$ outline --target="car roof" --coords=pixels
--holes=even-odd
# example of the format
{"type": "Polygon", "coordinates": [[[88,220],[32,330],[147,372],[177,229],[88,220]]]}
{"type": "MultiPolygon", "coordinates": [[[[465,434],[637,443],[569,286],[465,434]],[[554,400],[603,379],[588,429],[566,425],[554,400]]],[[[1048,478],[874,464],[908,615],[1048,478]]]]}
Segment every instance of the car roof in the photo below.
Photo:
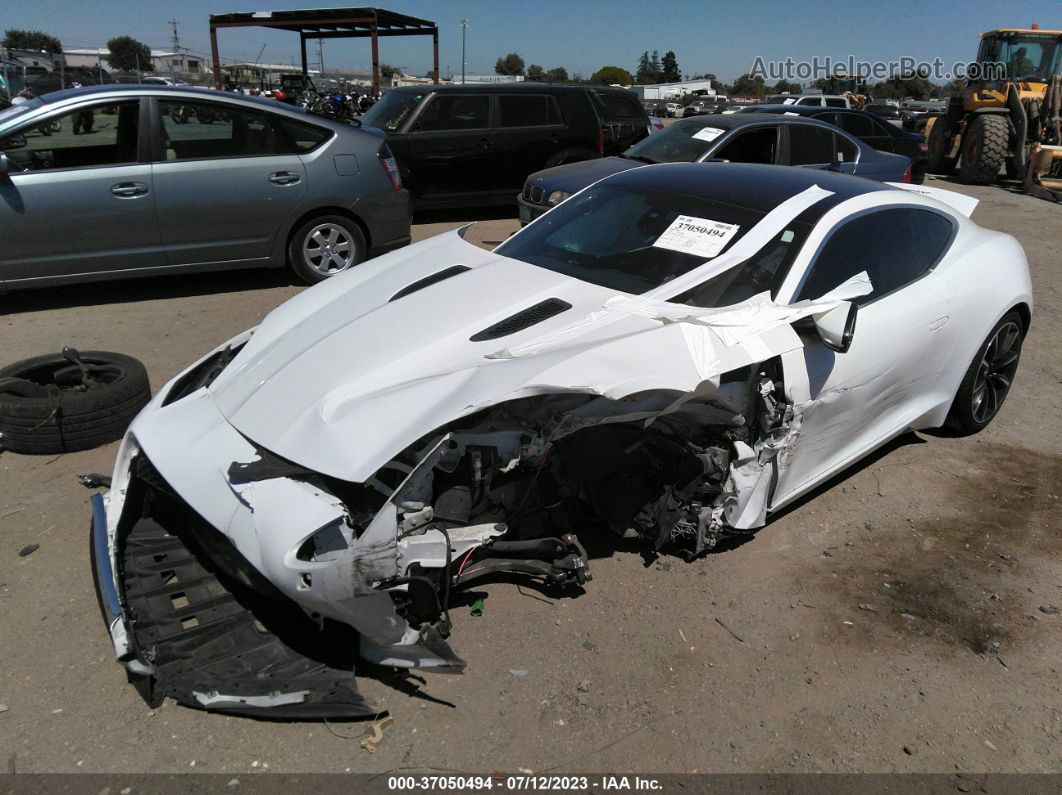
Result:
{"type": "Polygon", "coordinates": [[[864,116],[880,120],[880,115],[862,109],[820,106],[800,106],[777,104],[770,105],[754,106],[755,110],[744,115],[753,115],[753,113],[792,114],[804,117],[811,117],[815,115],[827,113],[842,113],[848,115],[864,116]]]}
{"type": "MultiPolygon", "coordinates": [[[[99,97],[148,95],[164,98],[171,94],[176,97],[197,98],[218,101],[239,103],[272,111],[305,117],[308,113],[296,107],[270,100],[240,93],[222,91],[185,85],[165,85],[146,83],[123,83],[65,89],[41,95],[40,99],[47,105],[88,97],[99,97]]],[[[315,123],[323,123],[333,127],[325,117],[310,114],[315,123]]]]}
{"type": "MultiPolygon", "coordinates": [[[[705,162],[701,163],[674,163],[650,165],[620,172],[601,181],[609,184],[682,193],[749,208],[765,214],[786,200],[812,187],[817,186],[832,193],[800,215],[801,220],[813,224],[833,207],[856,196],[881,191],[901,192],[881,182],[854,176],[820,170],[758,164],[705,162]]],[[[920,197],[912,193],[910,203],[918,204],[920,197]]]]}
{"type": "MultiPolygon", "coordinates": [[[[728,130],[732,128],[753,124],[762,124],[768,121],[759,113],[739,113],[726,114],[708,114],[689,117],[674,122],[669,126],[708,126],[728,130]]],[[[769,123],[774,124],[788,124],[797,123],[828,127],[829,129],[834,130],[834,126],[813,118],[803,118],[806,114],[801,114],[802,118],[798,119],[782,116],[772,116],[769,123]]],[[[774,106],[778,107],[789,107],[787,106],[774,106]]]]}
{"type": "Polygon", "coordinates": [[[630,90],[602,84],[579,84],[579,85],[521,81],[517,82],[463,84],[430,84],[419,86],[403,86],[391,89],[388,93],[393,92],[422,94],[432,92],[491,93],[518,93],[528,91],[541,92],[545,90],[575,92],[591,89],[599,92],[633,94],[630,90]]]}

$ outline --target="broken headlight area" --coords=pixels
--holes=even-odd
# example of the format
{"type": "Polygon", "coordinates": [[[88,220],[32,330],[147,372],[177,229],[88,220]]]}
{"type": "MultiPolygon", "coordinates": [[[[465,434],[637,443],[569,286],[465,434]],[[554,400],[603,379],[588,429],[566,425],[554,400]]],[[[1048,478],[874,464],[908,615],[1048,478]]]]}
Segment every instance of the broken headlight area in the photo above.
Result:
{"type": "Polygon", "coordinates": [[[690,393],[658,389],[617,399],[581,392],[551,393],[502,402],[455,420],[409,446],[360,484],[317,473],[259,448],[229,431],[241,457],[217,468],[230,508],[210,514],[222,500],[217,491],[208,506],[200,492],[175,490],[142,452],[132,460],[115,543],[116,576],[128,630],[145,694],[153,702],[167,695],[191,707],[275,717],[348,717],[372,714],[353,683],[355,660],[390,667],[457,673],[466,665],[448,643],[453,627],[448,613],[456,591],[486,577],[531,578],[550,588],[577,591],[591,580],[590,560],[577,532],[601,548],[617,537],[634,538],[690,559],[713,548],[723,536],[762,526],[776,466],[794,430],[793,411],[784,399],[777,360],[743,369],[690,393]]]}
{"type": "Polygon", "coordinates": [[[236,357],[246,344],[246,339],[235,344],[230,344],[208,356],[176,379],[160,405],[167,406],[202,388],[209,387],[214,381],[236,357]]]}

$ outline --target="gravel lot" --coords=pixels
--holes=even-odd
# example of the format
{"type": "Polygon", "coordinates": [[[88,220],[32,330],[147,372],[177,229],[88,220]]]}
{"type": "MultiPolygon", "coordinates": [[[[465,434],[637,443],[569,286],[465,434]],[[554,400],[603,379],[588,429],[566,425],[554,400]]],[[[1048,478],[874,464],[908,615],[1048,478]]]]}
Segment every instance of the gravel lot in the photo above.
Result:
{"type": "MultiPolygon", "coordinates": [[[[501,584],[485,586],[486,614],[474,619],[465,606],[454,609],[454,649],[468,661],[467,674],[395,682],[359,677],[363,692],[396,718],[372,756],[359,746],[365,724],[273,723],[206,714],[173,705],[148,710],[116,663],[93,596],[88,547],[89,493],[75,482],[76,473],[111,470],[117,445],[53,458],[0,454],[0,752],[7,772],[322,772],[444,769],[482,773],[495,770],[632,771],[1060,771],[1062,624],[1062,564],[1057,513],[1062,485],[1062,417],[1057,404],[1062,375],[1062,208],[999,187],[955,187],[982,200],[974,220],[1018,236],[1031,262],[1037,310],[1015,386],[1000,416],[987,431],[966,440],[911,433],[778,516],[749,541],[689,564],[673,558],[648,561],[638,546],[589,537],[595,580],[575,598],[501,584]],[[32,543],[40,548],[24,558],[17,551],[32,543]]],[[[142,359],[157,389],[199,354],[260,321],[264,314],[301,289],[279,272],[243,272],[53,289],[0,296],[0,337],[6,362],[67,346],[121,351],[142,359]]],[[[414,241],[478,219],[470,237],[479,244],[495,245],[518,227],[508,210],[419,217],[414,241]]]]}

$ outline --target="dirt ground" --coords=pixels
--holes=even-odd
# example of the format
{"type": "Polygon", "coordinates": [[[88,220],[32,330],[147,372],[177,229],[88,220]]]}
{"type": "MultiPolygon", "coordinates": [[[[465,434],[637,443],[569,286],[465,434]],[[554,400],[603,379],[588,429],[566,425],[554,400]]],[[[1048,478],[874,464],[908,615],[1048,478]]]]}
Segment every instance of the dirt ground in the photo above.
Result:
{"type": "MultiPolygon", "coordinates": [[[[1062,208],[997,187],[956,189],[982,199],[974,220],[1018,236],[1030,259],[1037,307],[1014,389],[1000,415],[984,433],[964,440],[911,433],[778,516],[749,541],[689,564],[673,558],[648,560],[641,547],[588,537],[594,577],[582,594],[561,595],[503,584],[484,586],[485,615],[473,618],[466,606],[454,608],[453,648],[469,662],[464,676],[429,676],[403,691],[386,680],[358,677],[363,693],[396,718],[375,755],[359,747],[365,724],[273,723],[201,713],[169,703],[150,711],[124,679],[97,610],[88,558],[89,493],[74,480],[77,473],[111,470],[117,445],[54,458],[0,454],[0,759],[8,772],[325,772],[394,770],[675,772],[782,771],[1059,772],[1062,768],[1062,614],[1062,569],[1057,512],[1062,491],[1062,354],[1062,208]],[[25,558],[18,551],[33,543],[40,547],[25,558]]],[[[144,360],[156,389],[198,355],[243,330],[300,289],[277,272],[241,272],[55,289],[0,297],[2,359],[10,361],[67,346],[122,351],[144,360]]],[[[413,237],[418,240],[478,218],[470,236],[482,244],[498,244],[518,226],[507,211],[418,218],[413,237]]]]}

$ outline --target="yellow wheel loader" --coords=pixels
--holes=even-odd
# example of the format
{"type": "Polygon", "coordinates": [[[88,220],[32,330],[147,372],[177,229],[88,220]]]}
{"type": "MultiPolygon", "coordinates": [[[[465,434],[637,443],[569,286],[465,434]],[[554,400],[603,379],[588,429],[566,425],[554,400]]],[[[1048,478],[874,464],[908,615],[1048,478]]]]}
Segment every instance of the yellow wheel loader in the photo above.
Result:
{"type": "Polygon", "coordinates": [[[1000,29],[982,34],[976,63],[982,73],[969,80],[959,96],[951,97],[946,113],[929,120],[925,132],[928,143],[928,172],[940,174],[951,173],[957,165],[960,179],[969,184],[988,184],[995,181],[1002,167],[1011,178],[1026,180],[1030,192],[1062,190],[1062,144],[1058,103],[1062,97],[1062,30],[1039,30],[1035,25],[1030,29],[1000,29]]]}

